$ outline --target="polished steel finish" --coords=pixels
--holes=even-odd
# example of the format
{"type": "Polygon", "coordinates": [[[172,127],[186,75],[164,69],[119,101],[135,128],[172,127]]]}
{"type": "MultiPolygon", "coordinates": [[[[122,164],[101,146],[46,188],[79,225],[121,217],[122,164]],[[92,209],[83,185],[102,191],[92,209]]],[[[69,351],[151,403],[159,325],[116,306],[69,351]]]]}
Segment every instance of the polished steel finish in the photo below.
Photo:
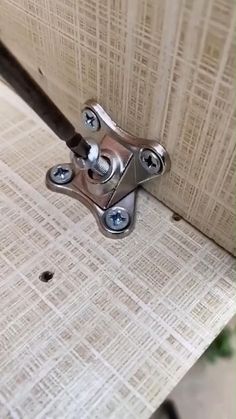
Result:
{"type": "MultiPolygon", "coordinates": [[[[133,149],[133,151],[136,155],[136,156],[139,161],[139,150],[145,148],[152,149],[157,152],[162,162],[162,171],[158,174],[161,175],[170,170],[171,163],[168,153],[162,145],[156,140],[144,139],[136,137],[119,127],[111,118],[105,111],[95,100],[91,99],[86,102],[84,109],[88,108],[94,111],[95,114],[99,117],[100,125],[100,129],[93,133],[93,137],[98,144],[100,144],[105,134],[110,133],[118,142],[123,143],[128,147],[133,149]]],[[[88,132],[85,128],[82,127],[82,135],[87,136],[88,132]]],[[[144,181],[147,180],[147,173],[145,169],[144,181]]],[[[141,166],[141,163],[139,162],[136,167],[141,166]]]]}
{"type": "Polygon", "coordinates": [[[78,157],[74,153],[74,157],[72,157],[77,167],[82,170],[86,170],[90,169],[98,174],[103,177],[103,176],[107,175],[110,170],[110,165],[109,160],[105,158],[100,155],[100,149],[98,145],[94,140],[90,139],[86,139],[87,143],[90,147],[87,158],[85,159],[78,157]]]}
{"type": "MultiPolygon", "coordinates": [[[[119,201],[119,207],[125,209],[129,215],[129,223],[125,229],[121,230],[115,230],[106,225],[105,217],[106,209],[103,209],[92,200],[82,191],[78,189],[76,182],[77,175],[68,183],[64,185],[60,185],[55,183],[51,180],[50,173],[50,169],[46,175],[46,185],[50,190],[64,194],[76,199],[83,203],[93,214],[97,222],[99,228],[102,234],[109,238],[121,238],[125,237],[131,233],[134,227],[135,216],[135,212],[136,190],[132,192],[119,201]]],[[[72,163],[71,168],[72,170],[72,163]]]]}
{"type": "Polygon", "coordinates": [[[103,156],[99,156],[99,158],[96,163],[93,167],[92,170],[99,174],[99,175],[103,177],[104,176],[109,172],[110,166],[109,160],[105,159],[103,156]]]}
{"type": "Polygon", "coordinates": [[[106,210],[105,215],[105,221],[108,228],[115,231],[121,231],[125,230],[127,226],[128,226],[130,221],[130,217],[129,214],[125,208],[115,206],[110,208],[106,210]]]}
{"type": "Polygon", "coordinates": [[[98,117],[95,112],[91,109],[89,108],[85,108],[82,112],[83,121],[86,128],[92,131],[98,131],[100,127],[100,123],[98,117]]]}
{"type": "Polygon", "coordinates": [[[75,186],[92,200],[96,202],[100,207],[105,209],[116,203],[120,199],[122,198],[132,190],[136,188],[133,187],[128,189],[125,194],[117,197],[116,202],[114,202],[113,198],[116,194],[117,186],[122,179],[132,157],[132,152],[108,135],[103,138],[103,140],[100,146],[100,151],[103,156],[110,159],[111,172],[106,176],[95,176],[91,170],[79,170],[76,166],[76,160],[73,156],[72,160],[73,168],[76,174],[74,181],[75,186]]]}
{"type": "Polygon", "coordinates": [[[52,182],[53,182],[59,185],[63,185],[69,183],[72,179],[74,175],[73,172],[73,170],[70,164],[65,164],[67,163],[64,164],[56,165],[50,169],[49,175],[52,182]]]}
{"type": "Polygon", "coordinates": [[[150,174],[155,174],[157,175],[161,172],[162,168],[162,163],[160,158],[156,151],[149,149],[144,149],[140,151],[140,161],[145,170],[150,174]]]}
{"type": "Polygon", "coordinates": [[[162,175],[170,169],[170,158],[164,147],[155,140],[149,140],[135,137],[118,127],[104,110],[97,102],[91,100],[86,103],[82,114],[84,121],[82,134],[90,147],[90,151],[86,160],[78,158],[76,154],[71,153],[71,170],[75,174],[72,180],[65,185],[52,182],[49,169],[46,178],[46,183],[49,189],[66,194],[81,201],[92,211],[103,234],[109,237],[123,237],[129,234],[134,226],[135,201],[137,186],[148,180],[162,175]],[[89,128],[91,138],[87,140],[89,128]],[[102,162],[102,168],[99,162],[102,162]]]}

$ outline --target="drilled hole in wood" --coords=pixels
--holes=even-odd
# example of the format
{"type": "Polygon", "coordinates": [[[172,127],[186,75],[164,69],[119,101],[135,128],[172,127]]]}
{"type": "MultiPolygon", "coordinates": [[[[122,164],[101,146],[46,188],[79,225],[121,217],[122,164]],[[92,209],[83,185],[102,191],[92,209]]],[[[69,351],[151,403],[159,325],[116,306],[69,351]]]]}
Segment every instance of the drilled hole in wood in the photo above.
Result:
{"type": "Polygon", "coordinates": [[[41,69],[42,68],[38,68],[38,70],[39,74],[43,76],[44,75],[41,69]]]}
{"type": "Polygon", "coordinates": [[[175,221],[180,221],[182,218],[179,214],[175,213],[172,215],[172,219],[175,221]]]}
{"type": "Polygon", "coordinates": [[[41,273],[39,277],[39,279],[43,282],[48,282],[53,278],[54,274],[54,272],[50,271],[45,271],[41,273]]]}

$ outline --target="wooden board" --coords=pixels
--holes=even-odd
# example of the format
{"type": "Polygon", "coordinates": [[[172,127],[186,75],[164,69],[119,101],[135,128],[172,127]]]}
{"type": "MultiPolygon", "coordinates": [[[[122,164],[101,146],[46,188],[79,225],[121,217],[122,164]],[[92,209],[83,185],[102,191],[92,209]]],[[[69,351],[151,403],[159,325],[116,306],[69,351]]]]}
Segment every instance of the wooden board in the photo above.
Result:
{"type": "Polygon", "coordinates": [[[234,197],[234,184],[233,173],[235,157],[235,142],[233,138],[234,114],[233,102],[234,20],[234,4],[233,0],[50,0],[0,0],[0,35],[3,40],[69,118],[79,127],[81,105],[87,98],[96,97],[117,122],[125,129],[140,136],[160,139],[171,155],[172,167],[170,174],[160,180],[150,183],[147,189],[159,199],[229,251],[235,253],[233,239],[234,197]]]}
{"type": "Polygon", "coordinates": [[[100,234],[93,217],[81,203],[46,189],[44,179],[46,170],[56,163],[67,161],[68,150],[7,87],[0,84],[0,297],[0,419],[19,419],[65,418],[92,419],[147,419],[192,366],[235,313],[235,267],[234,258],[183,220],[175,222],[169,209],[142,190],[137,203],[137,225],[132,235],[122,240],[109,240],[100,234]],[[47,283],[40,281],[39,276],[45,269],[54,272],[53,279],[47,283]]]}

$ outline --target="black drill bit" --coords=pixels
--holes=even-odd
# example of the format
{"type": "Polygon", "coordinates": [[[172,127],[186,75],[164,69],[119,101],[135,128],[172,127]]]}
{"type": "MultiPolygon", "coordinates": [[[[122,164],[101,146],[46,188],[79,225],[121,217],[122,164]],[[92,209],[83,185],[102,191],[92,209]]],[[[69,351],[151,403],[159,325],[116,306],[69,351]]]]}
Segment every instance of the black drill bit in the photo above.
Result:
{"type": "Polygon", "coordinates": [[[0,40],[0,73],[5,80],[9,83],[15,91],[38,115],[51,129],[61,140],[65,141],[70,149],[76,149],[76,155],[85,159],[87,158],[90,147],[82,136],[78,133],[70,122],[27,72],[18,61],[0,40]]]}

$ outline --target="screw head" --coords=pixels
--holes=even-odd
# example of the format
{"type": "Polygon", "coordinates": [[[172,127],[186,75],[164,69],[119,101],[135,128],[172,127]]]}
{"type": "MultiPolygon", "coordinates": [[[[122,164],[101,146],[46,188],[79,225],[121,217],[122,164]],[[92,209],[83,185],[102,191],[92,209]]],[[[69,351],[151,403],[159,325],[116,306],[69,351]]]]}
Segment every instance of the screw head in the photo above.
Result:
{"type": "Polygon", "coordinates": [[[50,177],[53,183],[60,184],[64,184],[68,183],[72,180],[73,176],[73,171],[70,164],[64,164],[62,165],[57,165],[51,168],[50,173],[50,177]]]}
{"type": "Polygon", "coordinates": [[[107,226],[110,230],[117,231],[121,231],[125,229],[129,225],[130,221],[130,216],[127,210],[123,208],[119,207],[114,207],[109,209],[108,209],[105,214],[105,221],[107,226]]]}
{"type": "Polygon", "coordinates": [[[98,118],[94,111],[88,108],[85,108],[82,113],[82,116],[85,127],[91,130],[92,131],[98,131],[100,128],[100,123],[98,118]]]}
{"type": "Polygon", "coordinates": [[[143,149],[141,152],[140,157],[140,161],[144,169],[148,171],[151,174],[159,174],[162,170],[162,163],[160,158],[156,152],[150,149],[143,149]]]}

